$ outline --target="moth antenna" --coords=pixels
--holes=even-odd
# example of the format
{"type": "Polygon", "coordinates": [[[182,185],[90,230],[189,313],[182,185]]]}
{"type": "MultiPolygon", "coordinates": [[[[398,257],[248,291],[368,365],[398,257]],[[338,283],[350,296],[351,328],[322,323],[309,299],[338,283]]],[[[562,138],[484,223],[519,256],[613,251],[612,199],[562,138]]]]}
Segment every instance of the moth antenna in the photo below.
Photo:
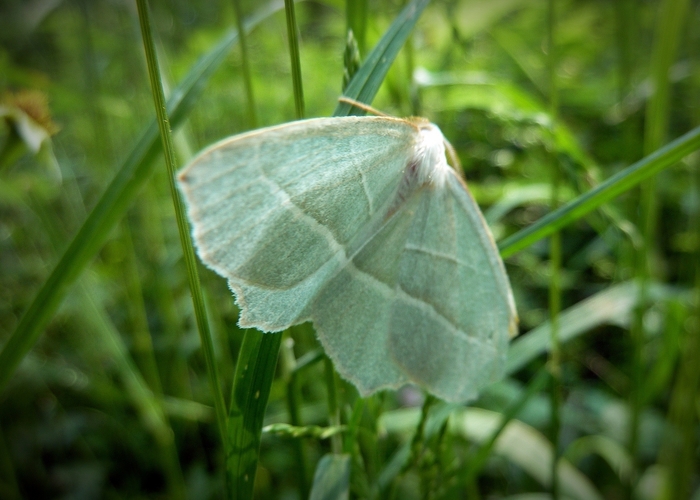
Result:
{"type": "Polygon", "coordinates": [[[389,117],[391,116],[376,109],[371,106],[356,100],[345,96],[340,96],[338,99],[339,101],[350,105],[368,112],[377,116],[389,117]]]}
{"type": "Polygon", "coordinates": [[[446,139],[444,139],[445,150],[446,150],[449,161],[450,164],[457,173],[460,178],[466,183],[466,179],[462,167],[455,149],[450,142],[446,139]]]}

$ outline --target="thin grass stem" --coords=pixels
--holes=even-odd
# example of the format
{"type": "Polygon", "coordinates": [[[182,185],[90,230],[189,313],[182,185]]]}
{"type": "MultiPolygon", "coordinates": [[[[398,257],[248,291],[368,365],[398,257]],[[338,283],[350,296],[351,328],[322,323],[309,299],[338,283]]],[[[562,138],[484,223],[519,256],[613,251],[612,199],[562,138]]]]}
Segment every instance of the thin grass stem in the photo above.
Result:
{"type": "MultiPolygon", "coordinates": [[[[656,242],[658,202],[656,192],[656,184],[651,178],[640,184],[640,205],[638,223],[643,235],[643,245],[638,249],[635,273],[640,284],[640,291],[631,332],[632,351],[631,370],[629,448],[634,470],[628,492],[628,497],[632,498],[640,467],[638,454],[641,414],[643,407],[645,384],[645,365],[643,357],[645,338],[644,318],[649,307],[649,282],[658,273],[656,263],[659,257],[658,246],[656,242]]],[[[675,59],[680,36],[679,26],[687,11],[688,0],[663,0],[660,4],[651,58],[651,77],[653,93],[647,104],[645,113],[644,148],[645,155],[657,150],[664,143],[668,133],[670,88],[669,71],[675,59]]]]}
{"type": "Polygon", "coordinates": [[[242,10],[241,0],[233,0],[236,19],[236,24],[240,39],[239,43],[241,52],[241,64],[244,86],[246,94],[247,116],[250,128],[256,128],[258,124],[250,65],[250,61],[248,49],[247,34],[244,25],[243,8],[242,10]]]}
{"type": "Polygon", "coordinates": [[[152,93],[153,95],[168,175],[168,180],[171,194],[190,287],[197,326],[202,346],[219,431],[225,451],[228,442],[227,433],[225,404],[215,357],[211,332],[208,321],[198,273],[194,250],[182,200],[175,184],[176,161],[170,125],[152,33],[149,10],[146,0],[137,0],[137,4],[152,93]]]}
{"type": "MultiPolygon", "coordinates": [[[[549,308],[551,344],[548,366],[551,375],[550,394],[551,407],[550,420],[550,437],[552,445],[551,476],[551,492],[553,500],[558,500],[560,496],[560,490],[558,468],[560,453],[561,406],[562,402],[561,385],[561,350],[559,338],[559,316],[561,309],[561,289],[562,255],[561,234],[558,230],[550,236],[549,245],[550,257],[549,308]]],[[[549,84],[548,89],[549,111],[552,121],[555,127],[558,118],[557,60],[556,32],[556,0],[548,0],[547,9],[547,63],[549,84]]],[[[562,179],[556,153],[552,153],[550,157],[552,175],[551,186],[552,197],[550,205],[552,210],[556,210],[559,204],[559,195],[562,179]]]]}
{"type": "Polygon", "coordinates": [[[296,18],[294,0],[285,0],[285,9],[289,50],[292,75],[296,119],[304,119],[305,113],[304,94],[303,90],[299,49],[299,36],[296,18]]]}

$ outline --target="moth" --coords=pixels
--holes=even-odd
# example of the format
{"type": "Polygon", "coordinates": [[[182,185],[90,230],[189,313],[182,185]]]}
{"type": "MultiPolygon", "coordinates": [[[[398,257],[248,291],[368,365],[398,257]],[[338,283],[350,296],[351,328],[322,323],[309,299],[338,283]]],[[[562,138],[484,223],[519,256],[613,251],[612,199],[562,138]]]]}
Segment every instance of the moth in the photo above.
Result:
{"type": "Polygon", "coordinates": [[[185,199],[199,257],[206,265],[227,279],[240,310],[239,326],[274,332],[311,320],[320,342],[341,376],[353,383],[364,397],[383,389],[414,383],[447,402],[462,402],[475,398],[481,388],[503,376],[508,342],[517,332],[517,317],[510,283],[490,232],[462,177],[447,163],[444,137],[437,126],[421,118],[402,119],[383,116],[354,116],[303,120],[232,136],[205,149],[178,174],[178,182],[185,199]]]}

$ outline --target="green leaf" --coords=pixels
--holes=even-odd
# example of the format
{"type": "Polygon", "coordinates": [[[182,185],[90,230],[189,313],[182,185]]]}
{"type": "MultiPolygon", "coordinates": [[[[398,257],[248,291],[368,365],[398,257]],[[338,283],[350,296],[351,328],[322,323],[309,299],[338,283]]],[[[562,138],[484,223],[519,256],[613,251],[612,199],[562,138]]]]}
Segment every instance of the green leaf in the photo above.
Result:
{"type": "Polygon", "coordinates": [[[318,464],[314,475],[314,479],[310,496],[310,500],[345,500],[349,498],[350,468],[351,463],[349,454],[326,454],[321,459],[318,464]]]}
{"type": "Polygon", "coordinates": [[[265,334],[253,329],[246,330],[239,354],[234,381],[228,421],[229,454],[225,460],[229,479],[233,484],[229,485],[234,498],[248,499],[252,497],[254,481],[257,465],[263,419],[275,370],[282,334],[278,332],[265,334]]]}

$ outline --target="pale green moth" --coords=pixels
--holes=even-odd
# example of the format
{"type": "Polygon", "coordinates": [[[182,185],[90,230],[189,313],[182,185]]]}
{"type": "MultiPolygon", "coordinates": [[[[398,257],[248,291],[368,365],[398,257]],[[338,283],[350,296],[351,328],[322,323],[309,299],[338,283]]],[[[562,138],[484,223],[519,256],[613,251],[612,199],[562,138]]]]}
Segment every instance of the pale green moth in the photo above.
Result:
{"type": "Polygon", "coordinates": [[[233,136],[207,148],[179,173],[178,181],[186,200],[200,259],[228,280],[241,311],[239,325],[272,333],[311,320],[320,341],[339,373],[367,396],[379,390],[415,383],[445,401],[460,402],[475,398],[482,387],[502,377],[509,338],[517,332],[517,318],[509,282],[491,234],[466,185],[446,161],[444,137],[437,127],[425,120],[382,117],[341,117],[304,120],[233,136]]]}

